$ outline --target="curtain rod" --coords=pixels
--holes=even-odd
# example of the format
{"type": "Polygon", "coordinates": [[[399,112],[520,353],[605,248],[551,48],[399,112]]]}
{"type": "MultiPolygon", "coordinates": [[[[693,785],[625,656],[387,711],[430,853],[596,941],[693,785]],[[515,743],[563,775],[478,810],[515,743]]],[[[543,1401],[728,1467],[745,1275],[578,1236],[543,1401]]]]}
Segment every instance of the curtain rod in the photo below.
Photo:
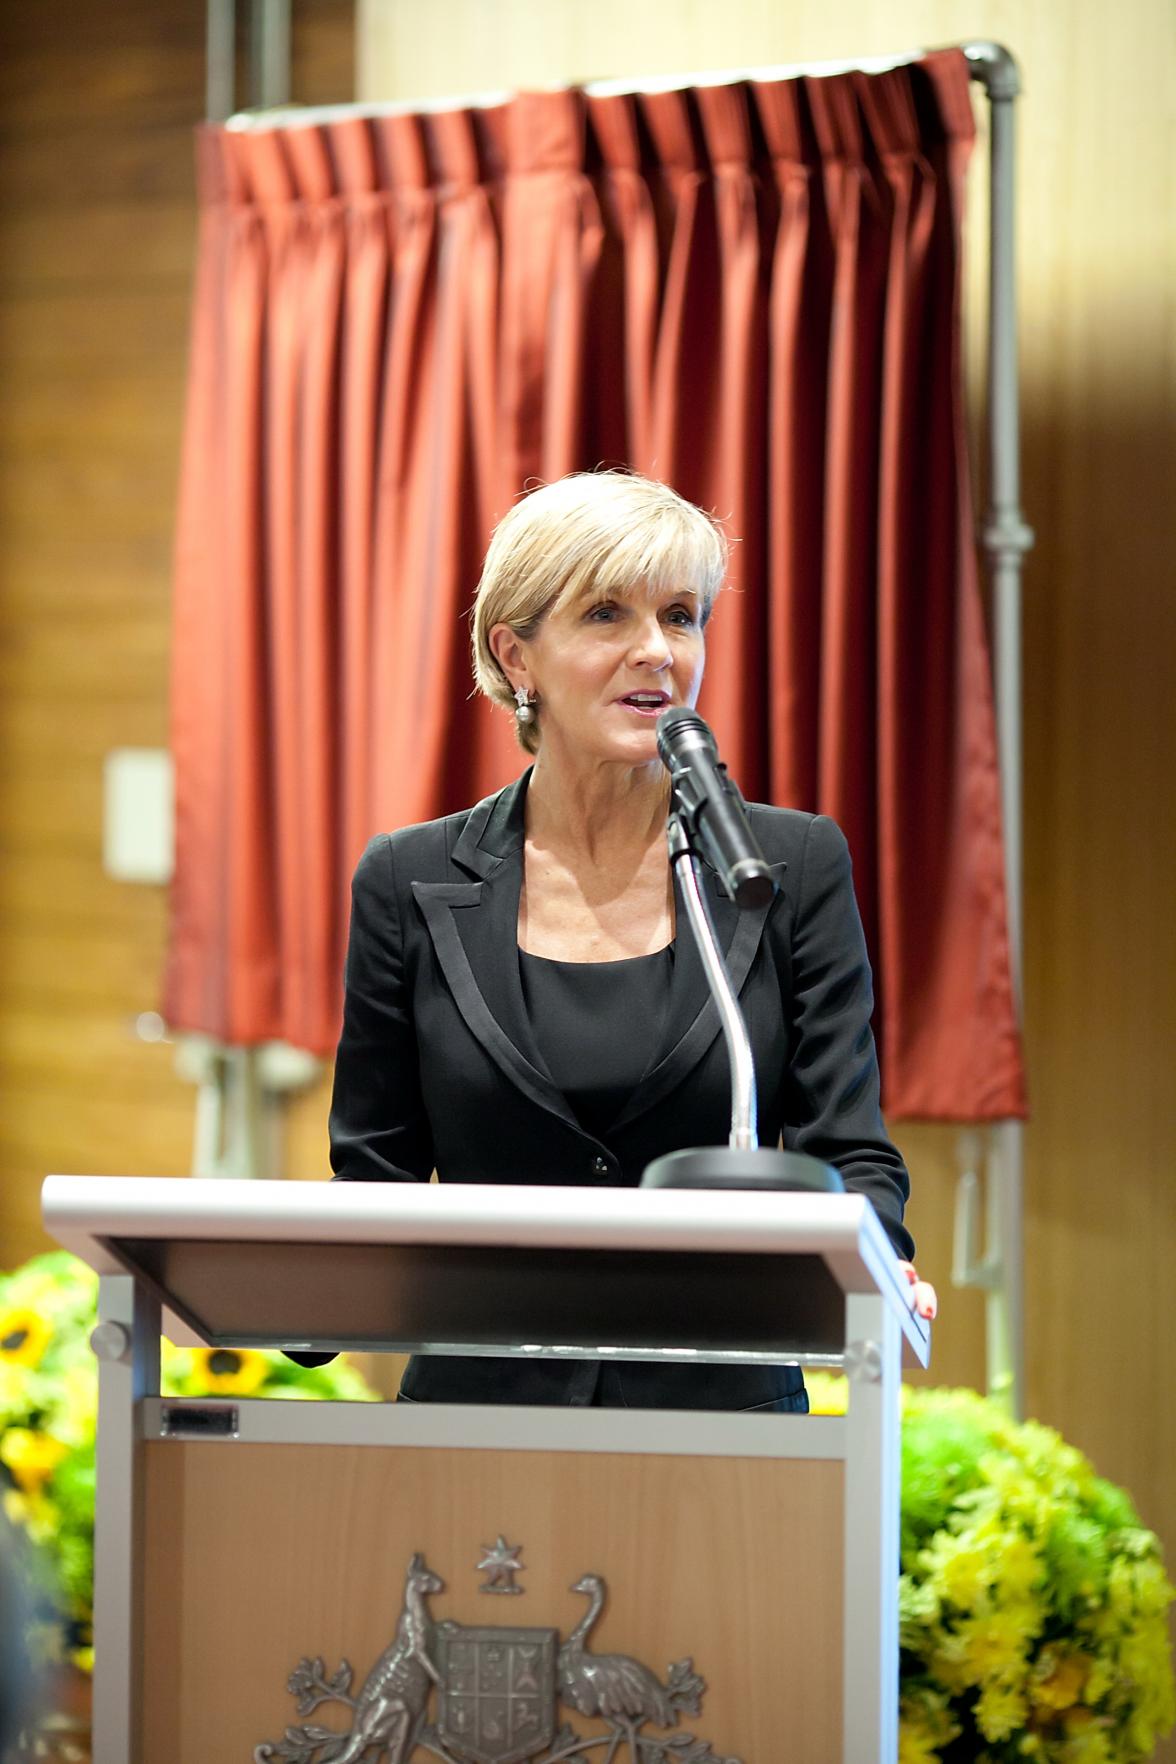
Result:
{"type": "MultiPolygon", "coordinates": [[[[764,82],[800,78],[824,78],[851,72],[874,74],[913,64],[929,51],[915,50],[904,53],[849,61],[836,60],[662,75],[634,82],[626,79],[591,81],[578,88],[591,98],[653,94],[689,87],[709,87],[753,81],[764,82]]],[[[246,132],[289,127],[313,127],[358,117],[371,119],[497,107],[509,101],[514,94],[505,90],[471,95],[362,105],[346,104],[301,107],[294,105],[237,112],[223,126],[233,131],[246,132]]],[[[1019,90],[1016,65],[1008,51],[993,41],[971,41],[956,45],[968,61],[971,77],[985,84],[990,97],[1012,98],[1019,90]]]]}

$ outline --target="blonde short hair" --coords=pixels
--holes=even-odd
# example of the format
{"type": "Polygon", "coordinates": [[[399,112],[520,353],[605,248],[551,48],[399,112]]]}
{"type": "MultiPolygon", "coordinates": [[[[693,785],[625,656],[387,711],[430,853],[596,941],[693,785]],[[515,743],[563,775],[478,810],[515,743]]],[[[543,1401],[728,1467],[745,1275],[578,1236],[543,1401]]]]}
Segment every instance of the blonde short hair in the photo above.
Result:
{"type": "MultiPolygon", "coordinates": [[[[679,583],[700,595],[702,623],[709,617],[728,568],[728,542],[718,522],[664,484],[635,474],[612,471],[573,474],[530,492],[497,525],[487,553],[473,611],[473,664],[476,687],[493,702],[514,710],[513,690],[491,649],[488,636],[495,626],[506,623],[523,641],[531,639],[549,611],[592,594],[628,593],[638,586],[653,594],[679,583]]],[[[515,725],[520,743],[531,754],[538,750],[541,718],[515,725]]]]}

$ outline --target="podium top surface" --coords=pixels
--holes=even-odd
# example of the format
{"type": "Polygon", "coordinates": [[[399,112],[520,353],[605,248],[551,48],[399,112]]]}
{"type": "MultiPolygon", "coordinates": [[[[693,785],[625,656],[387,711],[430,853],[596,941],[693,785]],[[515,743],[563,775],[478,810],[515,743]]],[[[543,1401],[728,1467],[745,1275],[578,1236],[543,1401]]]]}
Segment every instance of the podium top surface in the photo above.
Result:
{"type": "Polygon", "coordinates": [[[132,1271],[209,1343],[298,1347],[390,1347],[455,1352],[543,1351],[579,1356],[606,1351],[627,1358],[693,1353],[704,1359],[825,1359],[844,1348],[844,1296],[880,1292],[901,1324],[906,1363],[927,1364],[931,1332],[911,1308],[910,1289],[871,1205],[863,1196],[511,1185],[250,1181],[54,1175],[43,1184],[42,1213],[49,1234],[99,1273],[132,1271]]]}

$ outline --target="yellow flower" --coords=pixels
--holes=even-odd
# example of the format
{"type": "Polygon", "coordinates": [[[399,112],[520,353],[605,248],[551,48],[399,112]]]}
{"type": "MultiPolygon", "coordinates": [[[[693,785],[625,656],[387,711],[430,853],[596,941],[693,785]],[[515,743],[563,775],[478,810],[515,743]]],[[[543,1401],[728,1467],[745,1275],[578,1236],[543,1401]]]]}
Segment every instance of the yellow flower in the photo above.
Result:
{"type": "MultiPolygon", "coordinates": [[[[1038,1706],[1059,1711],[1068,1710],[1080,1701],[1089,1672],[1091,1663],[1088,1657],[1075,1651],[1056,1647],[1047,1647],[1043,1651],[1032,1678],[1030,1689],[1033,1700],[1038,1706]]],[[[1089,1711],[1078,1711],[1085,1715],[1089,1711]]]]}
{"type": "Polygon", "coordinates": [[[926,1727],[918,1717],[911,1719],[904,1717],[900,1724],[897,1764],[937,1764],[940,1756],[935,1734],[926,1727]]]}
{"type": "Polygon", "coordinates": [[[1031,1541],[1020,1532],[1007,1532],[1002,1535],[999,1545],[1000,1557],[999,1577],[1000,1595],[1009,1604],[1025,1599],[1044,1576],[1040,1553],[1031,1541]]]}
{"type": "MultiPolygon", "coordinates": [[[[192,1350],[175,1346],[167,1337],[161,1337],[161,1368],[164,1379],[177,1387],[188,1379],[191,1373],[193,1354],[192,1350]]],[[[169,1383],[165,1382],[165,1390],[169,1389],[169,1383]]]]}
{"type": "Polygon", "coordinates": [[[76,1447],[93,1438],[97,1411],[97,1387],[96,1364],[90,1355],[90,1363],[66,1368],[58,1381],[59,1400],[53,1408],[52,1430],[67,1446],[76,1447]]]}
{"type": "Polygon", "coordinates": [[[819,1416],[844,1417],[848,1412],[848,1379],[843,1375],[811,1371],[806,1374],[806,1387],[809,1395],[810,1413],[819,1416]]]}
{"type": "Polygon", "coordinates": [[[960,1734],[960,1726],[952,1714],[947,1697],[943,1692],[926,1687],[920,1687],[903,1697],[900,1706],[899,1743],[896,1764],[938,1764],[942,1748],[947,1747],[960,1734]]]}
{"type": "Polygon", "coordinates": [[[11,1361],[0,1356],[0,1418],[24,1414],[28,1406],[27,1376],[24,1369],[11,1361]]]}
{"type": "Polygon", "coordinates": [[[39,1312],[26,1307],[10,1309],[0,1315],[0,1359],[34,1369],[39,1363],[52,1336],[52,1327],[39,1312]]]}
{"type": "Polygon", "coordinates": [[[1091,1705],[1099,1703],[1108,1693],[1114,1684],[1114,1671],[1112,1663],[1105,1655],[1097,1655],[1092,1659],[1090,1671],[1083,1689],[1083,1701],[1091,1705]]]}
{"type": "Polygon", "coordinates": [[[1008,1610],[995,1609],[961,1620],[954,1630],[945,1635],[936,1652],[932,1664],[938,1680],[956,1695],[972,1685],[982,1685],[992,1679],[1007,1680],[1023,1672],[1026,1648],[1032,1632],[1023,1606],[1008,1610]]]}
{"type": "Polygon", "coordinates": [[[1124,1624],[1128,1623],[1134,1614],[1135,1604],[1134,1579],[1131,1562],[1122,1556],[1111,1561],[1108,1575],[1106,1607],[1108,1616],[1124,1624]]]}
{"type": "Polygon", "coordinates": [[[960,1610],[974,1611],[984,1600],[996,1576],[996,1565],[989,1553],[968,1537],[956,1537],[939,1534],[934,1540],[931,1548],[924,1553],[924,1560],[934,1577],[937,1590],[960,1610]]]}
{"type": "Polygon", "coordinates": [[[975,1717],[981,1732],[986,1740],[996,1742],[1011,1738],[1022,1731],[1027,1713],[1027,1704],[1021,1691],[1000,1680],[990,1682],[982,1688],[975,1707],[975,1717]]]}
{"type": "Polygon", "coordinates": [[[0,1439],[0,1460],[11,1472],[18,1487],[26,1493],[33,1494],[41,1488],[68,1452],[67,1446],[51,1435],[25,1428],[15,1427],[7,1430],[0,1439]]]}
{"type": "Polygon", "coordinates": [[[1173,1597],[1173,1590],[1164,1573],[1159,1561],[1145,1560],[1134,1564],[1132,1577],[1134,1586],[1136,1610],[1139,1614],[1163,1617],[1173,1597]]]}
{"type": "MultiPolygon", "coordinates": [[[[1143,1722],[1160,1731],[1167,1731],[1176,1714],[1166,1625],[1150,1622],[1135,1626],[1123,1635],[1118,1655],[1120,1676],[1129,1684],[1135,1687],[1137,1702],[1136,1714],[1143,1722]]],[[[1152,1749],[1149,1744],[1141,1749],[1144,1756],[1152,1749]]]]}
{"type": "Polygon", "coordinates": [[[52,1539],[58,1528],[58,1510],[38,1491],[26,1493],[13,1489],[6,1489],[3,1494],[3,1510],[10,1523],[25,1530],[35,1544],[45,1544],[52,1539]]]}
{"type": "Polygon", "coordinates": [[[1065,1740],[1063,1755],[1069,1764],[1112,1764],[1116,1755],[1112,1750],[1106,1731],[1106,1723],[1095,1717],[1089,1709],[1072,1710],[1066,1715],[1064,1724],[1065,1740]]]}
{"type": "Polygon", "coordinates": [[[196,1350],[193,1355],[192,1384],[197,1388],[210,1394],[225,1395],[251,1395],[266,1381],[270,1368],[267,1356],[258,1351],[247,1349],[214,1348],[196,1350]]]}

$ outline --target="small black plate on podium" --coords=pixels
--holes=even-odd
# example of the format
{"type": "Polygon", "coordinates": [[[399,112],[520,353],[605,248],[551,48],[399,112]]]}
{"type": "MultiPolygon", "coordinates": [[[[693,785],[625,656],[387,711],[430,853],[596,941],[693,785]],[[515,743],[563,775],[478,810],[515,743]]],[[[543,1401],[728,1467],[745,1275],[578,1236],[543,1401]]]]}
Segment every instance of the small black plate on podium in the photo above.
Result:
{"type": "Polygon", "coordinates": [[[656,1159],[645,1170],[640,1185],[643,1189],[742,1190],[773,1192],[845,1193],[843,1180],[836,1168],[806,1154],[765,1147],[741,1150],[730,1147],[705,1147],[679,1150],[656,1159]]]}

